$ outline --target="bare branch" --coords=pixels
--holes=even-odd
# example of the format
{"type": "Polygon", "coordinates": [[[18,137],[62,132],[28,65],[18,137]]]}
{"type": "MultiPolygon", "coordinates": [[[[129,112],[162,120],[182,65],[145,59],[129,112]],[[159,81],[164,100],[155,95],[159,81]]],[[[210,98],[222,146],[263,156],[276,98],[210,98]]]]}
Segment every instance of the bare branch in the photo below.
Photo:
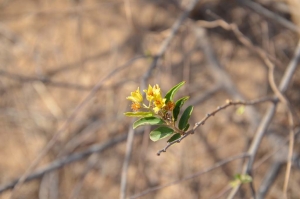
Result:
{"type": "Polygon", "coordinates": [[[276,178],[279,173],[279,171],[283,164],[282,162],[277,162],[277,161],[273,163],[270,169],[268,169],[268,172],[266,176],[261,185],[257,194],[257,199],[264,199],[269,189],[274,182],[276,178]]]}
{"type": "Polygon", "coordinates": [[[132,148],[134,137],[134,131],[132,127],[132,125],[131,124],[129,128],[128,135],[126,145],[126,151],[124,160],[122,168],[121,178],[120,193],[120,199],[125,199],[126,195],[127,179],[127,173],[130,161],[131,156],[132,148]]]}
{"type": "Polygon", "coordinates": [[[91,90],[92,88],[91,86],[87,86],[76,84],[74,84],[62,82],[53,81],[49,79],[33,77],[26,76],[12,73],[0,69],[0,76],[1,76],[12,79],[17,81],[24,82],[35,82],[37,81],[42,82],[50,86],[59,87],[68,89],[85,90],[91,90]]]}
{"type": "Polygon", "coordinates": [[[105,81],[113,76],[122,70],[132,65],[133,62],[139,59],[144,58],[142,57],[136,57],[134,58],[133,58],[123,65],[113,70],[96,84],[90,92],[74,110],[68,118],[61,127],[53,136],[51,139],[44,148],[33,161],[23,175],[18,181],[16,186],[14,186],[14,189],[18,187],[17,184],[21,185],[27,178],[30,174],[36,167],[42,159],[54,145],[59,137],[61,133],[65,131],[69,124],[71,122],[75,119],[79,111],[83,110],[82,109],[93,97],[102,86],[105,81]]]}
{"type": "Polygon", "coordinates": [[[258,13],[278,23],[284,27],[289,29],[295,32],[300,33],[300,28],[293,23],[278,15],[270,11],[257,3],[253,2],[255,1],[243,0],[236,0],[240,3],[244,5],[245,5],[253,10],[258,13]]]}
{"type": "MultiPolygon", "coordinates": [[[[208,61],[209,65],[209,67],[208,67],[216,82],[222,86],[228,94],[230,94],[234,100],[241,100],[245,101],[244,97],[238,90],[228,74],[224,69],[224,68],[220,62],[219,62],[217,57],[209,41],[209,37],[208,37],[205,29],[201,27],[196,27],[195,29],[195,33],[197,37],[198,42],[200,45],[208,61]]],[[[251,127],[253,127],[257,125],[259,121],[259,115],[255,109],[253,107],[249,107],[249,109],[246,113],[246,115],[251,125],[251,127]]]]}
{"type": "Polygon", "coordinates": [[[275,102],[274,99],[274,98],[267,97],[259,99],[250,101],[235,101],[227,100],[226,104],[222,106],[217,107],[217,109],[216,109],[210,113],[206,114],[206,116],[200,121],[196,123],[192,129],[188,131],[180,138],[179,139],[169,143],[168,144],[165,148],[162,149],[157,152],[157,155],[159,155],[163,152],[167,152],[165,151],[171,146],[176,143],[179,143],[184,139],[191,134],[193,134],[197,128],[201,125],[204,125],[206,121],[220,111],[227,108],[227,107],[237,105],[254,105],[259,103],[268,102],[275,102]]]}
{"type": "MultiPolygon", "coordinates": [[[[277,105],[275,102],[267,111],[257,130],[250,147],[248,151],[250,157],[243,169],[243,173],[249,173],[251,172],[253,163],[254,163],[255,157],[261,141],[266,131],[266,130],[271,122],[273,117],[274,116],[277,105]]],[[[285,92],[288,86],[297,67],[300,57],[300,42],[299,42],[293,58],[290,62],[281,81],[279,88],[280,92],[283,93],[285,92]]],[[[235,195],[239,189],[239,185],[230,192],[228,199],[232,199],[235,195]]]]}
{"type": "Polygon", "coordinates": [[[193,174],[182,179],[171,182],[164,185],[153,187],[140,193],[129,197],[129,199],[133,199],[141,197],[155,191],[183,182],[194,178],[209,172],[215,169],[231,162],[238,159],[247,158],[248,156],[248,154],[246,153],[242,153],[244,154],[237,155],[223,160],[208,168],[204,170],[193,174]]]}
{"type": "MultiPolygon", "coordinates": [[[[189,15],[192,10],[198,2],[200,0],[191,0],[185,11],[182,13],[180,17],[176,20],[171,29],[171,31],[166,39],[162,43],[158,52],[154,57],[152,62],[147,71],[143,76],[141,86],[142,90],[146,88],[148,80],[153,71],[157,66],[158,63],[161,58],[165,53],[169,46],[172,40],[177,33],[180,27],[185,20],[189,15]]],[[[123,164],[122,170],[121,185],[120,199],[124,199],[126,195],[127,177],[127,172],[130,159],[133,141],[134,135],[134,130],[130,129],[128,133],[128,138],[126,146],[126,151],[125,158],[123,164]]]]}
{"type": "Polygon", "coordinates": [[[143,77],[142,88],[146,88],[146,83],[148,80],[152,72],[156,67],[159,61],[169,46],[172,40],[177,33],[181,25],[186,19],[189,15],[192,10],[198,2],[200,0],[191,0],[189,4],[186,9],[177,20],[176,20],[171,29],[171,31],[166,39],[162,43],[158,52],[154,57],[152,62],[147,72],[145,73],[143,77]]]}
{"type": "MultiPolygon", "coordinates": [[[[51,171],[59,169],[66,165],[80,160],[92,154],[102,152],[112,147],[121,142],[125,141],[127,137],[127,134],[123,135],[117,136],[103,143],[93,145],[87,149],[81,152],[74,153],[70,155],[61,158],[50,163],[46,166],[37,170],[29,175],[24,179],[24,183],[41,177],[45,174],[51,172],[51,171]]],[[[6,184],[0,186],[0,193],[13,188],[20,180],[22,176],[16,180],[10,182],[6,184]]],[[[144,131],[141,129],[136,131],[136,135],[142,135],[144,131]]]]}

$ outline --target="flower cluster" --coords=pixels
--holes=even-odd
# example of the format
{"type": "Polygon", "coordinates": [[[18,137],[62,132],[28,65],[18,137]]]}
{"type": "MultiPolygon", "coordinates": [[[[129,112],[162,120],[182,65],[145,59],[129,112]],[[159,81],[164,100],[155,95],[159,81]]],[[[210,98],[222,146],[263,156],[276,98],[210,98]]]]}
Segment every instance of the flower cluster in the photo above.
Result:
{"type": "MultiPolygon", "coordinates": [[[[143,108],[151,110],[153,110],[155,114],[160,114],[160,115],[166,112],[167,111],[172,111],[174,107],[174,103],[170,101],[166,104],[166,98],[163,98],[161,94],[161,90],[158,84],[157,84],[152,87],[150,84],[147,89],[143,90],[144,91],[146,95],[146,99],[148,100],[149,104],[148,106],[144,104],[143,103],[143,108]]],[[[131,96],[129,96],[125,99],[132,101],[131,109],[136,112],[142,108],[143,98],[138,86],[138,88],[135,92],[131,92],[131,96]]]]}
{"type": "Polygon", "coordinates": [[[171,88],[163,98],[162,93],[160,88],[158,84],[153,86],[149,85],[148,89],[142,90],[145,92],[148,105],[143,104],[144,100],[139,88],[126,98],[132,102],[131,108],[134,112],[129,112],[123,113],[129,117],[139,117],[140,119],[134,122],[133,127],[134,128],[145,125],[157,125],[161,126],[150,132],[150,138],[153,142],[167,137],[173,135],[167,142],[171,142],[178,139],[188,130],[189,126],[188,122],[190,117],[193,110],[192,106],[187,107],[180,117],[180,120],[179,117],[180,111],[186,100],[190,97],[186,96],[179,99],[174,103],[173,98],[179,88],[183,86],[185,82],[183,81],[171,88]],[[176,123],[178,119],[180,121],[176,123]]]}

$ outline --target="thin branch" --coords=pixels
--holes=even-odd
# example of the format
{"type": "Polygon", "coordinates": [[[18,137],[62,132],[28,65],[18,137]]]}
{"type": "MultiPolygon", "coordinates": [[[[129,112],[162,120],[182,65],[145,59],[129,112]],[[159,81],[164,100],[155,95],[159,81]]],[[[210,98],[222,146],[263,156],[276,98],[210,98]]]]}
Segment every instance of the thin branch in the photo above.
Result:
{"type": "Polygon", "coordinates": [[[158,63],[161,58],[165,53],[165,52],[169,46],[172,40],[177,33],[182,23],[184,22],[198,2],[200,0],[191,0],[185,11],[182,14],[175,22],[172,27],[170,32],[167,38],[162,43],[158,52],[154,57],[152,62],[147,72],[144,74],[143,79],[145,80],[142,85],[142,88],[146,88],[146,83],[150,76],[152,72],[156,67],[158,63]]]}
{"type": "MultiPolygon", "coordinates": [[[[234,100],[241,100],[245,101],[245,97],[239,92],[234,83],[231,79],[229,75],[219,61],[209,41],[209,36],[208,38],[207,31],[203,28],[199,26],[195,28],[195,32],[198,42],[200,45],[206,57],[209,64],[208,68],[213,76],[216,82],[221,85],[224,90],[230,95],[231,95],[234,100]]],[[[246,110],[246,115],[250,123],[252,128],[258,124],[259,120],[259,115],[257,111],[252,107],[249,107],[247,112],[246,110]]]]}
{"type": "Polygon", "coordinates": [[[63,124],[59,130],[55,133],[51,139],[47,144],[41,151],[28,168],[23,175],[18,181],[15,187],[13,188],[15,189],[25,181],[30,174],[36,167],[42,159],[54,145],[61,134],[65,131],[69,124],[71,122],[75,119],[79,111],[81,111],[85,105],[89,102],[102,86],[104,82],[122,70],[132,65],[133,62],[139,59],[144,58],[144,56],[137,57],[133,58],[123,65],[113,70],[98,82],[93,88],[87,96],[83,99],[81,103],[78,104],[71,114],[63,124]]]}
{"type": "MultiPolygon", "coordinates": [[[[248,152],[250,156],[249,160],[246,163],[243,169],[243,173],[250,173],[252,169],[252,166],[254,162],[256,154],[262,139],[266,131],[266,130],[271,122],[276,110],[277,105],[275,102],[267,111],[256,132],[248,152]]],[[[290,82],[297,67],[300,57],[300,42],[299,42],[296,50],[294,56],[290,62],[280,83],[279,90],[283,93],[285,92],[290,82]]],[[[237,186],[231,191],[228,197],[228,199],[232,199],[240,188],[240,186],[237,186]]]]}
{"type": "Polygon", "coordinates": [[[130,125],[127,139],[126,146],[126,151],[124,160],[122,168],[121,178],[120,191],[120,199],[125,199],[126,195],[127,179],[127,174],[130,161],[132,151],[132,147],[134,138],[134,130],[132,127],[132,125],[130,125]]]}
{"type": "MultiPolygon", "coordinates": [[[[146,88],[148,80],[153,71],[157,66],[158,63],[161,58],[165,53],[169,46],[172,40],[177,33],[180,27],[185,20],[189,15],[193,8],[195,7],[199,0],[191,0],[189,4],[186,9],[174,23],[168,36],[162,43],[158,52],[154,57],[152,62],[142,79],[141,88],[142,90],[146,88]]],[[[127,172],[129,164],[134,136],[134,130],[130,129],[128,133],[128,138],[126,146],[126,151],[125,158],[123,163],[120,188],[121,187],[120,195],[120,199],[125,199],[126,195],[127,177],[127,172]]]]}
{"type": "Polygon", "coordinates": [[[77,84],[73,84],[64,82],[59,82],[51,80],[46,78],[42,78],[26,76],[12,73],[0,69],[0,76],[2,76],[11,79],[21,82],[34,82],[39,81],[37,82],[42,82],[50,86],[64,88],[68,89],[83,90],[89,91],[94,87],[90,86],[86,86],[77,84]]]}
{"type": "MultiPolygon", "coordinates": [[[[69,164],[83,159],[92,154],[102,152],[116,145],[121,142],[125,141],[128,135],[127,136],[127,132],[125,135],[116,136],[105,142],[100,144],[96,144],[81,152],[74,153],[56,160],[50,163],[46,166],[37,170],[29,175],[24,179],[24,183],[41,177],[45,174],[50,172],[61,168],[64,166],[69,164]]],[[[10,182],[0,186],[0,193],[1,193],[7,190],[14,188],[15,186],[20,180],[22,176],[16,180],[10,182]]],[[[138,129],[135,134],[137,135],[141,135],[145,132],[141,129],[138,129]]]]}
{"type": "Polygon", "coordinates": [[[81,174],[78,180],[78,181],[74,187],[70,195],[69,199],[74,199],[78,198],[78,196],[83,185],[85,179],[88,174],[97,164],[99,160],[99,158],[97,154],[92,154],[94,155],[89,156],[87,163],[84,170],[81,174]]]}
{"type": "Polygon", "coordinates": [[[141,197],[150,193],[167,187],[178,184],[180,183],[194,178],[209,172],[220,167],[233,161],[238,159],[247,158],[248,156],[247,152],[242,154],[230,157],[221,161],[210,167],[204,170],[193,174],[182,179],[171,182],[164,185],[156,186],[146,190],[140,193],[129,197],[129,199],[135,199],[141,197]]]}
{"type": "Polygon", "coordinates": [[[262,49],[258,47],[253,45],[251,41],[239,31],[238,27],[234,24],[229,24],[223,20],[218,20],[211,23],[209,22],[201,21],[202,25],[207,25],[205,26],[211,27],[216,26],[214,25],[220,26],[227,30],[231,30],[236,35],[240,42],[258,54],[259,56],[264,62],[267,66],[269,70],[268,71],[268,75],[269,83],[273,91],[280,101],[286,106],[286,110],[287,110],[290,128],[290,144],[288,158],[288,162],[285,179],[284,188],[284,190],[285,196],[287,191],[288,181],[292,164],[291,159],[293,151],[294,139],[294,120],[291,106],[288,100],[287,99],[277,86],[274,77],[274,71],[275,67],[274,65],[270,60],[266,52],[262,49]]]}
{"type": "Polygon", "coordinates": [[[280,168],[282,167],[283,163],[277,161],[273,163],[270,169],[268,169],[268,172],[261,185],[257,194],[257,199],[264,199],[269,189],[274,182],[276,178],[279,173],[280,168]]]}
{"type": "Polygon", "coordinates": [[[235,35],[238,40],[244,45],[259,55],[259,56],[262,60],[266,60],[269,59],[275,63],[280,64],[278,60],[274,57],[268,54],[262,49],[260,47],[254,46],[250,40],[241,32],[236,24],[232,23],[230,24],[225,21],[222,19],[218,19],[218,20],[207,22],[209,21],[206,21],[200,20],[196,22],[197,25],[206,28],[212,28],[221,27],[226,30],[228,31],[232,31],[235,35]]]}
{"type": "Polygon", "coordinates": [[[167,146],[157,152],[157,155],[159,155],[163,152],[166,152],[168,148],[176,143],[179,143],[184,139],[191,134],[193,134],[197,128],[201,125],[204,125],[206,121],[220,111],[230,106],[241,105],[254,105],[260,103],[267,102],[271,102],[275,103],[274,98],[267,97],[259,99],[250,101],[235,101],[227,100],[226,104],[225,104],[222,106],[217,107],[217,109],[216,109],[210,113],[206,114],[206,116],[200,121],[196,123],[192,129],[186,132],[185,133],[182,137],[177,140],[174,141],[167,144],[167,146]]]}
{"type": "Polygon", "coordinates": [[[236,0],[240,3],[244,5],[245,5],[253,10],[258,13],[278,23],[284,27],[298,33],[300,33],[300,28],[293,23],[278,15],[270,11],[257,3],[253,2],[255,1],[243,0],[236,0]]]}

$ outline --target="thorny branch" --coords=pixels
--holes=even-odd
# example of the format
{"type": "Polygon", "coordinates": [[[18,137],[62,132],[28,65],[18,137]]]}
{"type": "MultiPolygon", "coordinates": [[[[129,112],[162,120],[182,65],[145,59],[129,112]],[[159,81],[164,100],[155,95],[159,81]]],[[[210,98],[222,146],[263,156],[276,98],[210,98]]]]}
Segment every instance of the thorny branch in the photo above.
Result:
{"type": "Polygon", "coordinates": [[[222,106],[217,107],[217,109],[216,109],[210,113],[206,114],[206,116],[200,121],[196,123],[192,129],[186,132],[185,132],[183,136],[177,140],[174,141],[167,144],[167,146],[157,152],[158,157],[162,152],[166,152],[168,148],[176,143],[179,143],[184,139],[191,134],[193,134],[197,128],[201,125],[204,125],[206,121],[217,113],[224,109],[225,109],[230,106],[241,105],[254,105],[260,103],[267,102],[271,102],[276,103],[276,101],[274,98],[268,97],[250,101],[234,101],[228,100],[225,102],[227,103],[222,106]]]}

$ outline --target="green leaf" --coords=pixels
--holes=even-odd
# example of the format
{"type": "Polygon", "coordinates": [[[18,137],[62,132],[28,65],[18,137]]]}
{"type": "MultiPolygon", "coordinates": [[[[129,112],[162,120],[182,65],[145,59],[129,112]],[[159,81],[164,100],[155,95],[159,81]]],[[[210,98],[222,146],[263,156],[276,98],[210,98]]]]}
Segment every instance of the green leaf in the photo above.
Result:
{"type": "Polygon", "coordinates": [[[163,126],[162,127],[158,127],[158,128],[150,132],[150,139],[153,141],[157,141],[161,139],[165,138],[169,136],[174,133],[173,129],[163,126]]]}
{"type": "Polygon", "coordinates": [[[184,129],[184,131],[187,131],[189,129],[190,125],[189,122],[184,129]]]}
{"type": "Polygon", "coordinates": [[[167,102],[172,101],[174,96],[179,89],[179,88],[185,84],[185,81],[183,81],[181,82],[168,91],[166,95],[165,94],[166,102],[164,103],[169,103],[167,102]]]}
{"type": "Polygon", "coordinates": [[[140,126],[145,125],[156,125],[165,124],[165,123],[162,119],[155,117],[151,116],[153,117],[145,117],[138,120],[133,123],[133,129],[134,129],[140,126]]]}
{"type": "Polygon", "coordinates": [[[187,127],[188,121],[189,119],[193,110],[193,106],[190,106],[186,108],[181,117],[178,125],[179,129],[182,130],[187,127]]]}
{"type": "Polygon", "coordinates": [[[177,133],[173,135],[167,142],[169,142],[169,143],[174,141],[180,138],[181,137],[180,133],[177,133]]]}
{"type": "Polygon", "coordinates": [[[174,122],[176,122],[179,114],[180,112],[181,107],[182,107],[186,100],[190,99],[189,98],[187,95],[186,97],[180,98],[180,99],[176,101],[175,106],[173,110],[173,114],[174,122]]]}
{"type": "Polygon", "coordinates": [[[246,174],[236,174],[234,177],[234,181],[233,179],[230,183],[230,186],[235,187],[240,185],[241,184],[252,182],[252,177],[250,175],[246,174]]]}
{"type": "Polygon", "coordinates": [[[153,115],[153,113],[149,112],[127,112],[123,114],[129,117],[149,117],[153,115]]]}

